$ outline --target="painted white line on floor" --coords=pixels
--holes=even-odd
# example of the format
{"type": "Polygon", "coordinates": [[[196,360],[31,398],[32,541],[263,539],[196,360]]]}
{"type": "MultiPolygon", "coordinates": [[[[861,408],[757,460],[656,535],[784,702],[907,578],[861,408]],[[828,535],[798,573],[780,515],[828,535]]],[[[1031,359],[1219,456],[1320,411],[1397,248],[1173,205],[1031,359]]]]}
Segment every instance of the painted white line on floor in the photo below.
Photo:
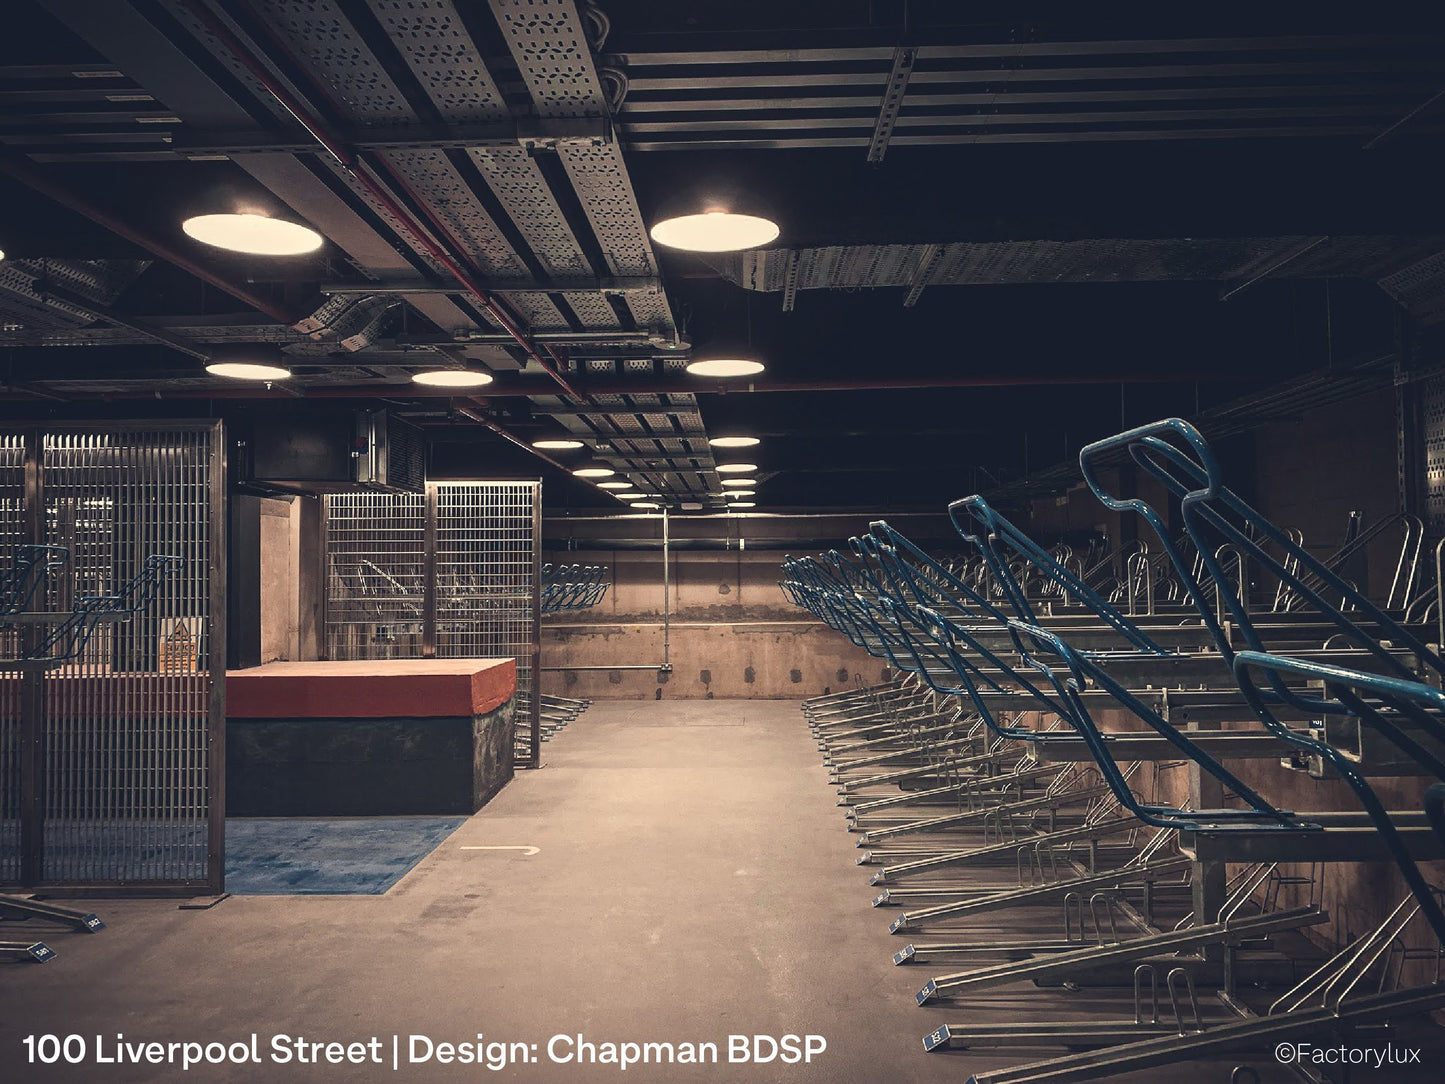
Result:
{"type": "Polygon", "coordinates": [[[535,846],[482,846],[474,845],[460,847],[461,850],[520,850],[527,856],[535,855],[540,853],[540,848],[535,846]]]}

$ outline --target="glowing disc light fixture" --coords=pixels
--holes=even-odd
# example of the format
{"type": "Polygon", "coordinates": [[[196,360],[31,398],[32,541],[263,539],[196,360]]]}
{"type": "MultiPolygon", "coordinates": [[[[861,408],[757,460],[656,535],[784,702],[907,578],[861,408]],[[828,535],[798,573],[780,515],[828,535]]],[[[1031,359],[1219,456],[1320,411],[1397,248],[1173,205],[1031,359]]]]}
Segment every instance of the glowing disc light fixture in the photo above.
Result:
{"type": "Polygon", "coordinates": [[[710,438],[708,442],[710,446],[720,448],[740,448],[757,446],[760,442],[759,438],[753,436],[733,435],[731,436],[722,436],[710,438]]]}
{"type": "Polygon", "coordinates": [[[779,236],[779,227],[775,222],[762,217],[719,210],[710,210],[705,212],[666,219],[653,225],[649,234],[656,243],[667,247],[694,252],[729,252],[753,248],[770,243],[779,236]]]}
{"type": "Polygon", "coordinates": [[[624,480],[609,480],[597,483],[599,488],[615,490],[629,489],[633,488],[634,483],[624,480]]]}
{"type": "Polygon", "coordinates": [[[764,371],[765,367],[763,363],[754,359],[744,358],[714,358],[690,361],[686,366],[686,372],[698,376],[724,378],[749,376],[758,374],[764,371]]]}
{"type": "Polygon", "coordinates": [[[257,343],[239,344],[219,344],[213,349],[205,367],[209,374],[230,379],[267,382],[287,379],[293,375],[284,362],[282,352],[276,344],[257,343]]]}
{"type": "Polygon", "coordinates": [[[232,379],[262,381],[270,381],[286,379],[292,375],[290,369],[280,366],[256,362],[234,361],[214,361],[206,364],[206,371],[212,375],[232,379]]]}
{"type": "Polygon", "coordinates": [[[470,370],[445,369],[427,371],[413,374],[412,381],[423,386],[454,388],[473,388],[485,386],[493,382],[493,376],[487,373],[470,370]]]}
{"type": "Polygon", "coordinates": [[[756,480],[747,478],[724,478],[721,482],[722,486],[727,487],[735,487],[753,488],[756,484],[756,480]]]}
{"type": "Polygon", "coordinates": [[[577,477],[590,479],[611,477],[617,473],[614,469],[601,465],[593,465],[576,469],[572,472],[577,477]]]}
{"type": "Polygon", "coordinates": [[[539,450],[574,450],[583,447],[583,441],[567,439],[543,439],[532,442],[532,447],[539,450]]]}
{"type": "Polygon", "coordinates": [[[737,501],[727,506],[732,509],[739,509],[756,507],[755,502],[747,501],[737,501]]]}
{"type": "Polygon", "coordinates": [[[758,468],[757,464],[741,462],[734,462],[730,463],[724,463],[716,465],[716,470],[721,474],[739,474],[756,472],[758,468]]]}
{"type": "Polygon", "coordinates": [[[193,239],[217,247],[241,253],[272,256],[302,255],[319,249],[323,242],[322,236],[314,230],[299,224],[252,213],[198,215],[182,222],[182,230],[193,239]]]}

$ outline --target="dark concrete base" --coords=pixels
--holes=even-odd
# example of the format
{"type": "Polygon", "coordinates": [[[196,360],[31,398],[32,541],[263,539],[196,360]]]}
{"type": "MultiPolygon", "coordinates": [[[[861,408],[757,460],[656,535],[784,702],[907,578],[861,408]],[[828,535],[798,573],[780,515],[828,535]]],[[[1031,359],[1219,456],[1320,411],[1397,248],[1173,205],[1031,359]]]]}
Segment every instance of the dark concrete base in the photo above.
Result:
{"type": "Polygon", "coordinates": [[[300,719],[227,719],[226,812],[232,816],[330,816],[404,814],[474,814],[513,777],[514,701],[509,700],[485,715],[418,718],[300,719]]]}

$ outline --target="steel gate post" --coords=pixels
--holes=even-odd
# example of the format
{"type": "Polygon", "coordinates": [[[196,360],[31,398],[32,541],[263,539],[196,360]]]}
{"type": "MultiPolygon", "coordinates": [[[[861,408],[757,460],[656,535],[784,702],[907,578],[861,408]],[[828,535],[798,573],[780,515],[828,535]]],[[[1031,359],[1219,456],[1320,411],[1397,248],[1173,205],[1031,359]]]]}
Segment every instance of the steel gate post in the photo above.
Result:
{"type": "Polygon", "coordinates": [[[424,524],[423,545],[423,600],[422,623],[422,656],[428,659],[437,656],[437,572],[438,494],[437,483],[428,481],[426,485],[423,507],[424,524]]]}
{"type": "Polygon", "coordinates": [[[542,479],[535,479],[532,487],[530,616],[531,622],[529,711],[531,730],[531,768],[540,768],[541,720],[541,644],[540,637],[541,595],[542,479]]]}
{"type": "Polygon", "coordinates": [[[209,670],[208,680],[207,821],[207,879],[209,890],[217,896],[224,892],[225,864],[225,801],[227,613],[228,571],[227,532],[227,453],[224,423],[217,421],[211,431],[211,445],[208,456],[209,512],[209,602],[207,646],[209,670]]]}

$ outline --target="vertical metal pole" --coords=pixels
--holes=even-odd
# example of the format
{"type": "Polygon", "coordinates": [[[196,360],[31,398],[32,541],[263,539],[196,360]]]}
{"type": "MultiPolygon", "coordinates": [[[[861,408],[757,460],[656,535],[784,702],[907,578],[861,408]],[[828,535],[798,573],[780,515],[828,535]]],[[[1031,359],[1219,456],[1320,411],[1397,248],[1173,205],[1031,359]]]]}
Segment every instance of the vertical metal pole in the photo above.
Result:
{"type": "Polygon", "coordinates": [[[662,513],[663,544],[662,549],[663,573],[663,606],[664,640],[663,665],[664,671],[670,671],[670,533],[668,508],[664,507],[662,513]]]}
{"type": "Polygon", "coordinates": [[[330,631],[331,611],[330,564],[331,558],[329,532],[330,528],[330,505],[328,496],[322,496],[318,498],[320,504],[318,533],[319,537],[317,560],[319,612],[318,660],[327,660],[332,657],[330,631]]]}
{"type": "Polygon", "coordinates": [[[532,573],[530,599],[531,609],[531,660],[529,713],[531,729],[531,768],[540,768],[541,723],[540,718],[541,645],[540,636],[541,600],[542,483],[539,478],[532,486],[532,505],[531,558],[532,573]]]}
{"type": "MultiPolygon", "coordinates": [[[[1195,922],[1200,925],[1216,922],[1225,901],[1227,885],[1227,867],[1223,861],[1195,862],[1192,880],[1192,902],[1195,922]]],[[[1203,771],[1197,762],[1191,760],[1187,769],[1190,808],[1197,810],[1224,808],[1223,783],[1214,776],[1203,771]]],[[[1191,722],[1185,727],[1190,734],[1205,731],[1216,732],[1223,728],[1216,722],[1205,724],[1191,722]]],[[[1226,953],[1233,950],[1207,945],[1202,951],[1207,959],[1218,963],[1226,953]]],[[[1168,721],[1168,710],[1164,717],[1168,721]]]]}
{"type": "Polygon", "coordinates": [[[437,592],[438,488],[435,482],[426,482],[423,510],[424,519],[423,536],[423,603],[422,626],[422,655],[428,659],[437,655],[437,592]]]}
{"type": "Polygon", "coordinates": [[[207,878],[209,890],[218,895],[224,892],[225,846],[226,661],[227,653],[227,539],[226,442],[223,422],[217,422],[210,434],[208,484],[210,553],[209,558],[209,643],[208,812],[208,841],[207,878]]]}
{"type": "MultiPolygon", "coordinates": [[[[34,885],[41,883],[43,872],[44,815],[44,674],[34,667],[21,670],[20,787],[21,849],[21,884],[34,885]]],[[[22,537],[32,544],[42,544],[45,525],[41,460],[43,453],[41,431],[31,430],[24,433],[24,498],[21,523],[22,537]]],[[[29,626],[24,630],[22,642],[28,656],[40,642],[40,626],[29,626]]]]}

